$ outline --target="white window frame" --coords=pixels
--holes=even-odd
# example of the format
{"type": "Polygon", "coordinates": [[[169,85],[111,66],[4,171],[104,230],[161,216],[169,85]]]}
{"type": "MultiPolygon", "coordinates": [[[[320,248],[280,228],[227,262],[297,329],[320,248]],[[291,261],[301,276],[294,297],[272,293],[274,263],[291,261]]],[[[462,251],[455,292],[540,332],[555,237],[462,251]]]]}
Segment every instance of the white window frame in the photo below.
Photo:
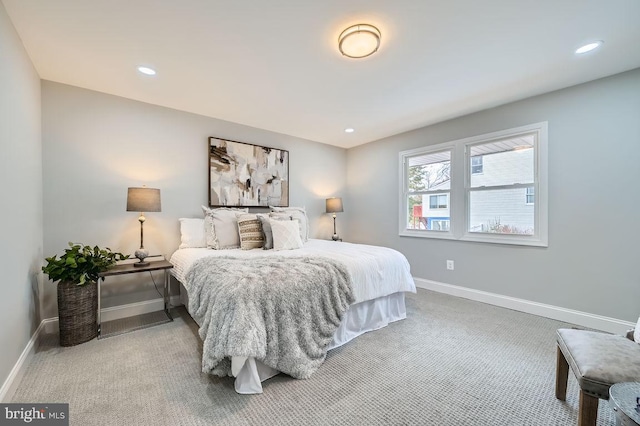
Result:
{"type": "Polygon", "coordinates": [[[489,243],[548,247],[548,122],[541,122],[533,124],[444,143],[400,152],[399,157],[400,200],[399,205],[399,235],[409,237],[432,238],[489,243]],[[504,139],[526,134],[535,134],[534,177],[534,235],[499,234],[468,232],[470,203],[469,196],[470,191],[471,163],[468,153],[471,145],[487,143],[497,139],[504,139]],[[449,205],[450,231],[438,231],[407,229],[408,196],[415,194],[408,191],[408,159],[414,156],[431,154],[444,151],[451,151],[449,205]]]}
{"type": "MultiPolygon", "coordinates": [[[[411,195],[432,195],[442,194],[444,190],[440,189],[417,191],[409,191],[408,184],[408,167],[405,167],[408,162],[408,158],[424,154],[435,154],[450,151],[450,155],[451,167],[453,167],[454,147],[451,143],[446,143],[424,148],[420,148],[412,150],[400,152],[400,192],[401,196],[400,205],[400,222],[399,227],[401,236],[407,236],[423,237],[433,235],[434,237],[446,239],[454,239],[453,232],[454,223],[450,220],[450,227],[448,231],[442,231],[422,229],[408,229],[406,225],[408,221],[408,197],[411,195]]],[[[453,203],[450,190],[449,193],[449,217],[451,218],[453,207],[453,203]]],[[[453,181],[455,177],[451,176],[449,180],[453,181]]]]}

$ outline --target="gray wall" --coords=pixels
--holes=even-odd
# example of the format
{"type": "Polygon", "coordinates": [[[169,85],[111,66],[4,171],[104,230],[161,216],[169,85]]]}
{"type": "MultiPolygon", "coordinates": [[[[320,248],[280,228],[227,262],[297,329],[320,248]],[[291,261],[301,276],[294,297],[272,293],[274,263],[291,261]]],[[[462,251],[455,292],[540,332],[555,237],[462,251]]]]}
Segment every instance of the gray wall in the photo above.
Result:
{"type": "MultiPolygon", "coordinates": [[[[332,232],[330,215],[324,214],[326,197],[343,195],[346,190],[346,150],[280,134],[47,81],[42,81],[44,209],[44,251],[47,256],[60,253],[69,241],[105,246],[124,253],[132,253],[139,245],[139,225],[137,212],[125,212],[127,187],[143,185],[160,188],[162,196],[162,213],[147,213],[145,225],[145,246],[153,254],[171,255],[179,245],[179,217],[202,217],[200,205],[207,205],[208,161],[207,152],[208,136],[214,136],[290,150],[290,205],[307,207],[313,237],[329,238],[332,232]]],[[[140,284],[136,275],[126,279],[108,279],[103,292],[103,302],[106,307],[158,298],[150,281],[140,284]]],[[[54,285],[45,282],[44,303],[44,318],[57,316],[54,285]]]]}
{"type": "Polygon", "coordinates": [[[42,262],[43,227],[42,222],[42,173],[40,80],[1,2],[0,4],[0,172],[2,208],[0,208],[0,222],[2,226],[2,236],[0,240],[0,268],[2,272],[0,307],[0,385],[4,382],[39,323],[39,310],[38,295],[42,280],[40,269],[42,262]]]}
{"type": "Polygon", "coordinates": [[[348,199],[344,206],[349,213],[349,236],[352,241],[390,246],[404,253],[410,261],[413,276],[635,322],[640,314],[640,283],[638,242],[640,238],[638,185],[640,181],[640,68],[629,72],[473,114],[367,144],[348,150],[348,199]],[[398,237],[398,151],[449,141],[548,120],[549,128],[549,248],[522,247],[405,237],[398,237]],[[447,259],[455,260],[455,271],[447,271],[445,265],[447,259]]]}

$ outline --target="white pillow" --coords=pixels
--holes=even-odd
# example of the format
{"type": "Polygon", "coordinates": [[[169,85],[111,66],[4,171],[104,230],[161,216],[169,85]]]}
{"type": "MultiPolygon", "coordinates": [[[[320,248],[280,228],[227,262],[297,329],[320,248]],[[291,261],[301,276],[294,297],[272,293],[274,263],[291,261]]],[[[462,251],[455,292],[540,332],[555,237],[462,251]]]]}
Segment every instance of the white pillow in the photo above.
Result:
{"type": "Polygon", "coordinates": [[[194,218],[180,218],[181,243],[179,247],[180,249],[187,248],[203,248],[207,246],[204,229],[204,219],[194,218]]]}
{"type": "Polygon", "coordinates": [[[309,237],[309,222],[306,213],[305,207],[277,207],[271,206],[271,211],[281,213],[286,213],[290,215],[292,219],[297,219],[300,223],[300,228],[301,238],[303,242],[308,241],[309,237]]]}
{"type": "Polygon", "coordinates": [[[640,343],[640,318],[639,318],[635,328],[634,331],[633,337],[635,342],[638,343],[640,343]]]}
{"type": "Polygon", "coordinates": [[[274,250],[289,250],[302,248],[303,244],[300,237],[298,221],[296,220],[289,220],[291,221],[272,219],[270,221],[273,237],[274,250]]]}
{"type": "Polygon", "coordinates": [[[218,208],[212,209],[201,205],[205,217],[204,220],[204,226],[206,243],[206,247],[216,249],[238,248],[240,245],[240,241],[237,226],[236,213],[248,213],[248,208],[218,208]]]}

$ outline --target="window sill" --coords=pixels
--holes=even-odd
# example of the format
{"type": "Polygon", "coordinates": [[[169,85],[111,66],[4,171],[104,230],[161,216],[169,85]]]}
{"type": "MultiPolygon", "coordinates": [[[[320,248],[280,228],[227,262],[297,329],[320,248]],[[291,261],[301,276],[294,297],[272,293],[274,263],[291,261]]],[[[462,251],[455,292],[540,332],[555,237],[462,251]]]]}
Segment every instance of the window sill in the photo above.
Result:
{"type": "Polygon", "coordinates": [[[400,237],[401,236],[409,237],[428,238],[443,239],[454,240],[456,239],[450,231],[441,231],[419,230],[411,230],[407,229],[399,232],[400,237]]]}
{"type": "Polygon", "coordinates": [[[404,237],[411,237],[437,239],[456,241],[473,242],[494,244],[523,246],[540,247],[548,247],[548,242],[540,240],[533,236],[529,237],[513,235],[479,234],[467,234],[461,237],[456,237],[450,232],[419,230],[404,230],[399,232],[399,236],[404,237]]]}

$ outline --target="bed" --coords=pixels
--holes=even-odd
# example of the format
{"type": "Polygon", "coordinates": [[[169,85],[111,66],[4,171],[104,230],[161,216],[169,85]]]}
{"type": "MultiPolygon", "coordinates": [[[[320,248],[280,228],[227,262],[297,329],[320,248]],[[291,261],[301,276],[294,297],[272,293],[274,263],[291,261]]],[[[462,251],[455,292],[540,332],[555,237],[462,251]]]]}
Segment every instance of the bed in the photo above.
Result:
{"type": "MultiPolygon", "coordinates": [[[[189,297],[195,296],[189,292],[194,291],[188,277],[193,265],[205,258],[213,258],[220,262],[227,261],[231,258],[248,260],[276,256],[280,258],[319,258],[333,260],[345,267],[350,279],[353,297],[335,331],[327,348],[328,350],[341,346],[361,334],[387,326],[389,323],[406,318],[405,292],[416,292],[407,259],[400,253],[392,249],[383,247],[313,239],[309,239],[301,249],[280,251],[256,249],[250,250],[214,250],[203,248],[185,248],[177,250],[172,256],[170,260],[173,265],[172,274],[181,283],[181,299],[189,311],[189,297]]],[[[242,394],[262,393],[262,382],[279,373],[277,369],[270,367],[254,357],[230,356],[231,372],[235,379],[235,391],[242,394]]],[[[201,324],[190,309],[190,314],[203,329],[201,324]]]]}

